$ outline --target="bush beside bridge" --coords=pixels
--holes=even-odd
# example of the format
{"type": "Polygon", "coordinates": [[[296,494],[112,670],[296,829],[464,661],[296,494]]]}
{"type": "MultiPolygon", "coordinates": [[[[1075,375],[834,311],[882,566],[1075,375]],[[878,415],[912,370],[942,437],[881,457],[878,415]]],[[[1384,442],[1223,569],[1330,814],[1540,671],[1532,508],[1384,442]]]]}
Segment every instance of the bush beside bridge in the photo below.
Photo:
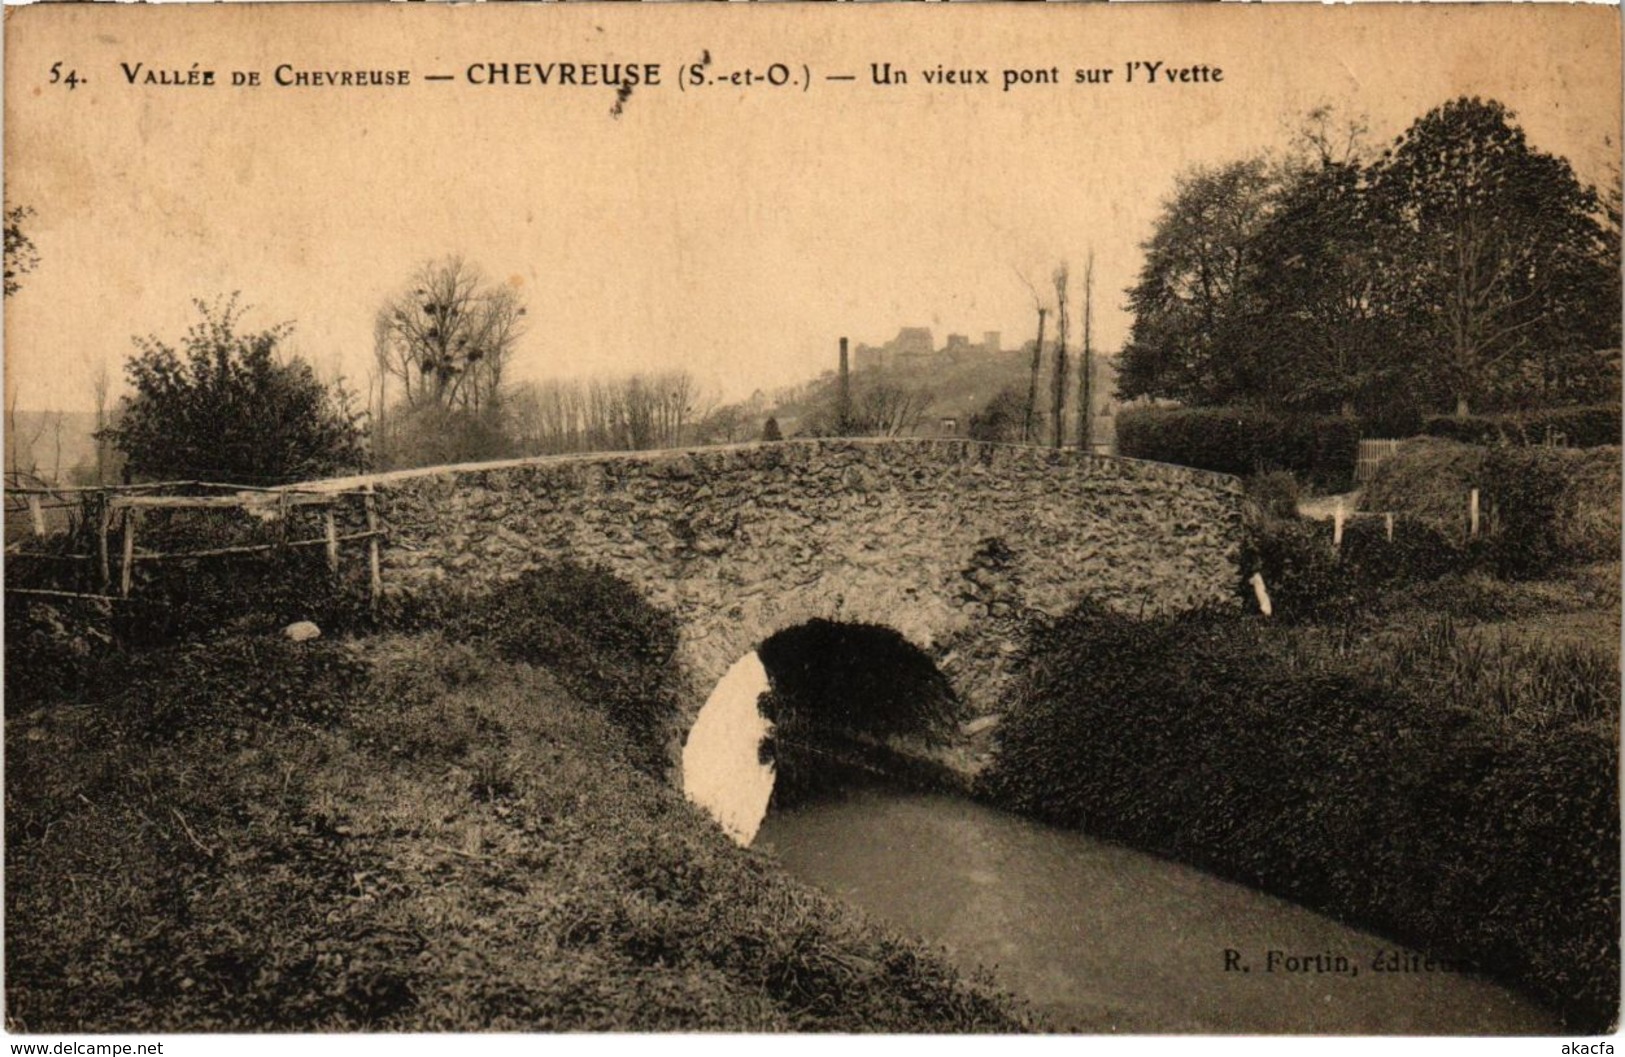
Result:
{"type": "Polygon", "coordinates": [[[1036,647],[1014,708],[999,731],[997,757],[984,779],[984,793],[1007,808],[1186,861],[1443,955],[1468,960],[1557,1008],[1573,1031],[1606,1031],[1616,1018],[1619,987],[1618,667],[1613,658],[1584,648],[1496,645],[1445,624],[1399,629],[1385,643],[1363,642],[1356,632],[1284,627],[1240,618],[1202,615],[1142,622],[1085,607],[1058,623],[1036,647]]]}

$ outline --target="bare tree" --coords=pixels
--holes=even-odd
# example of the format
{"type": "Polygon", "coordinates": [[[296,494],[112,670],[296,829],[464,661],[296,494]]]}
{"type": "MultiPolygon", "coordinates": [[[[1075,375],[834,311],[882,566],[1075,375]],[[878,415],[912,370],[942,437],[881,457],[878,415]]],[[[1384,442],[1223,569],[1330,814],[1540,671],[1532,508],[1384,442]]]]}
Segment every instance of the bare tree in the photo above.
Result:
{"type": "Polygon", "coordinates": [[[1055,270],[1053,278],[1057,300],[1057,333],[1052,392],[1053,404],[1053,447],[1058,449],[1063,446],[1065,427],[1065,404],[1067,391],[1066,380],[1068,365],[1067,343],[1069,269],[1064,263],[1055,270]]]}
{"type": "Polygon", "coordinates": [[[726,404],[714,409],[700,421],[698,428],[701,443],[733,443],[751,434],[752,417],[741,404],[726,404]]]}
{"type": "Polygon", "coordinates": [[[38,475],[36,446],[46,427],[46,421],[42,415],[31,433],[25,436],[21,431],[17,409],[20,387],[13,385],[8,386],[6,414],[5,442],[9,471],[14,474],[38,475]]]}
{"type": "Polygon", "coordinates": [[[856,433],[897,437],[914,431],[933,401],[930,391],[889,383],[880,383],[865,388],[857,400],[856,417],[856,433]]]}
{"type": "Polygon", "coordinates": [[[1036,289],[1026,276],[1018,272],[1018,276],[1027,287],[1032,296],[1038,321],[1036,341],[1034,345],[1030,369],[1030,380],[1023,420],[1022,439],[1023,443],[1031,443],[1034,437],[1037,393],[1041,368],[1046,316],[1047,310],[1043,305],[1036,289]]]}
{"type": "Polygon", "coordinates": [[[387,383],[391,373],[391,327],[389,311],[381,308],[375,316],[373,328],[374,362],[369,374],[368,405],[373,418],[373,428],[371,433],[375,450],[387,450],[390,445],[387,392],[387,383]]]}
{"type": "Polygon", "coordinates": [[[1090,249],[1086,263],[1084,281],[1084,312],[1077,415],[1077,443],[1080,450],[1087,452],[1093,450],[1093,412],[1092,401],[1093,365],[1092,342],[1092,301],[1094,253],[1090,249]]]}
{"type": "Polygon", "coordinates": [[[716,399],[687,370],[677,370],[652,374],[594,378],[587,380],[553,379],[514,386],[503,400],[503,423],[513,443],[525,454],[554,454],[592,450],[634,450],[679,446],[689,440],[696,422],[710,415],[716,399]]]}
{"type": "Polygon", "coordinates": [[[375,326],[375,354],[383,373],[401,380],[404,400],[410,408],[425,405],[477,413],[494,406],[517,340],[521,335],[525,308],[511,287],[488,283],[478,269],[456,256],[422,265],[407,290],[386,303],[375,326]]]}
{"type": "Polygon", "coordinates": [[[107,459],[109,444],[104,435],[110,424],[107,415],[110,390],[110,377],[107,365],[104,360],[97,364],[92,375],[91,387],[95,408],[95,432],[93,436],[95,447],[95,472],[97,484],[107,483],[107,459]]]}
{"type": "Polygon", "coordinates": [[[64,425],[64,415],[60,412],[56,412],[51,415],[53,436],[53,462],[50,480],[55,484],[62,484],[62,437],[64,425]]]}

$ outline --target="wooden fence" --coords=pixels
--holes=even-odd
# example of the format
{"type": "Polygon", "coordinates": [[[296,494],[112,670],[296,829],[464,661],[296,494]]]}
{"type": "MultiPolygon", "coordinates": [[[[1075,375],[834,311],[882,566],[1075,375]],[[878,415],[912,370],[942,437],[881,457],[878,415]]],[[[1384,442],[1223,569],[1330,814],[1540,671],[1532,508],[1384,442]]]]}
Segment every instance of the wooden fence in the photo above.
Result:
{"type": "Polygon", "coordinates": [[[1396,454],[1402,441],[1395,439],[1363,439],[1358,442],[1355,481],[1357,486],[1369,483],[1374,477],[1377,468],[1383,460],[1396,454]]]}
{"type": "MultiPolygon", "coordinates": [[[[1389,512],[1356,511],[1348,509],[1342,497],[1339,497],[1333,511],[1332,521],[1333,527],[1332,543],[1334,548],[1341,548],[1345,525],[1349,520],[1380,518],[1384,520],[1386,541],[1392,542],[1394,538],[1396,514],[1389,512]]],[[[1479,488],[1471,488],[1464,496],[1463,512],[1469,538],[1480,536],[1482,525],[1481,497],[1479,488]]]]}
{"type": "Polygon", "coordinates": [[[97,593],[14,586],[7,577],[7,593],[115,600],[129,599],[135,586],[134,573],[139,563],[220,558],[315,547],[325,547],[329,571],[337,576],[344,544],[366,543],[370,602],[375,608],[382,592],[380,542],[382,537],[372,485],[345,491],[301,491],[296,488],[267,489],[194,481],[180,481],[130,486],[58,487],[8,481],[5,493],[7,514],[6,557],[88,564],[97,593]],[[290,511],[312,507],[320,510],[323,532],[315,537],[240,545],[167,551],[139,548],[144,516],[157,511],[235,511],[264,520],[279,519],[286,526],[290,511]],[[364,530],[340,533],[339,514],[350,503],[357,503],[364,530]],[[46,538],[61,536],[89,550],[56,550],[44,545],[46,538]],[[27,529],[17,533],[11,526],[21,516],[27,519],[27,529]]]}

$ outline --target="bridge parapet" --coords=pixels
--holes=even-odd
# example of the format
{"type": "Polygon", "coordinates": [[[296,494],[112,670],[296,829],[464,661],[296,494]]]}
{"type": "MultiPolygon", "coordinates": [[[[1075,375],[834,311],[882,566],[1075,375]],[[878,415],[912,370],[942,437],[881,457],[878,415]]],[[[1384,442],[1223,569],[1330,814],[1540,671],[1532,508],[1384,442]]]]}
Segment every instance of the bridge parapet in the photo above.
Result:
{"type": "Polygon", "coordinates": [[[383,558],[388,592],[477,591],[560,556],[606,566],[679,616],[683,629],[682,658],[699,699],[732,663],[772,633],[815,617],[889,625],[932,654],[974,710],[995,711],[999,688],[1031,624],[1060,615],[1087,595],[1116,610],[1149,615],[1234,598],[1241,525],[1239,481],[1225,475],[1088,453],[954,440],[826,439],[646,453],[606,453],[438,468],[373,477],[389,539],[383,558]]]}

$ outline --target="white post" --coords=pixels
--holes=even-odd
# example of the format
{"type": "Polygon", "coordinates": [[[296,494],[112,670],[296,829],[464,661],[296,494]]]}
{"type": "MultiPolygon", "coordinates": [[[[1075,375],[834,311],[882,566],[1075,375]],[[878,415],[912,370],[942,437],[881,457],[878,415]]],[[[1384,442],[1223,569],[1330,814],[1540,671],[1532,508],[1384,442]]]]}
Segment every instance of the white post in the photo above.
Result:
{"type": "Polygon", "coordinates": [[[1469,503],[1470,535],[1475,538],[1479,535],[1480,527],[1480,493],[1478,487],[1470,490],[1469,503]]]}
{"type": "Polygon", "coordinates": [[[1334,511],[1334,531],[1333,542],[1334,548],[1340,548],[1343,537],[1346,514],[1343,497],[1339,496],[1334,511]]]}
{"type": "Polygon", "coordinates": [[[1391,512],[1384,515],[1386,540],[1391,543],[1394,536],[1394,516],[1391,512]]]}
{"type": "Polygon", "coordinates": [[[1255,596],[1260,612],[1263,616],[1268,617],[1272,615],[1272,602],[1261,573],[1256,571],[1248,580],[1253,588],[1255,596]]]}

